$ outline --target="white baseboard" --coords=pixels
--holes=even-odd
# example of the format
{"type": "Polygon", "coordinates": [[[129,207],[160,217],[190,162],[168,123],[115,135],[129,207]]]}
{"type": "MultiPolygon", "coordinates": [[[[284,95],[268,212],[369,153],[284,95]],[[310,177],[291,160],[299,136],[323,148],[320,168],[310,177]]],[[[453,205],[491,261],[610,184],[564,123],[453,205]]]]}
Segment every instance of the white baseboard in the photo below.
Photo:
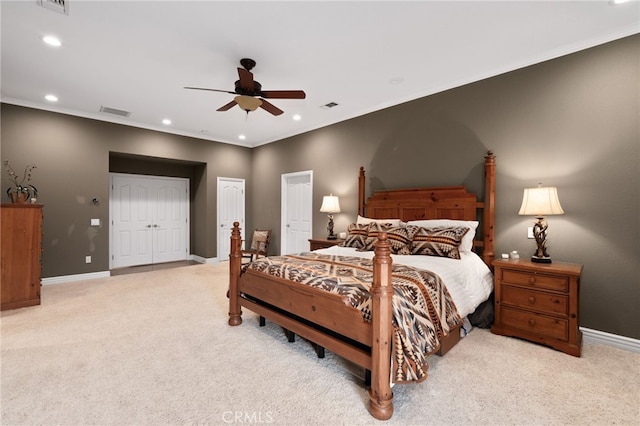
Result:
{"type": "Polygon", "coordinates": [[[196,255],[191,255],[191,260],[193,260],[200,263],[207,264],[215,264],[219,263],[219,261],[217,257],[211,258],[206,258],[196,255]]]}
{"type": "Polygon", "coordinates": [[[91,273],[70,275],[53,277],[44,278],[43,277],[41,281],[42,285],[47,285],[58,284],[76,281],[87,280],[99,278],[110,277],[110,271],[103,271],[101,272],[95,272],[91,273]]]}
{"type": "Polygon", "coordinates": [[[589,343],[602,344],[615,347],[633,352],[640,353],[640,340],[595,330],[581,327],[580,329],[583,334],[583,339],[589,343]]]}

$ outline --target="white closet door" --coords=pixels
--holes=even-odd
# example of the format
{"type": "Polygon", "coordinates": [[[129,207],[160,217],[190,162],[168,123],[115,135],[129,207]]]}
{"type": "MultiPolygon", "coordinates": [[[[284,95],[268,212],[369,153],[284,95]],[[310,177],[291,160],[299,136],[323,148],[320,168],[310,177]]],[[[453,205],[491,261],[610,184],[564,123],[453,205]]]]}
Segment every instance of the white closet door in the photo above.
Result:
{"type": "Polygon", "coordinates": [[[245,183],[244,179],[239,179],[218,177],[217,182],[217,202],[218,232],[217,257],[219,261],[225,261],[229,260],[231,230],[235,221],[239,222],[241,229],[241,236],[244,240],[244,235],[251,235],[251,233],[247,234],[245,229],[245,183]]]}
{"type": "Polygon", "coordinates": [[[309,251],[309,240],[312,236],[312,174],[310,171],[283,175],[282,214],[284,223],[282,233],[283,241],[281,254],[288,254],[309,251]]]}
{"type": "Polygon", "coordinates": [[[188,202],[188,179],[153,179],[153,187],[152,192],[156,198],[154,206],[154,221],[152,225],[153,239],[153,263],[187,260],[188,252],[189,231],[188,202]]]}
{"type": "Polygon", "coordinates": [[[186,260],[188,256],[189,242],[189,204],[188,179],[156,177],[122,174],[111,174],[110,213],[111,217],[110,240],[111,261],[110,268],[115,268],[164,262],[186,260]]]}
{"type": "Polygon", "coordinates": [[[123,175],[112,175],[111,214],[112,225],[111,229],[112,239],[111,249],[112,253],[112,268],[153,263],[152,232],[152,225],[153,221],[152,214],[149,208],[152,202],[151,191],[151,183],[149,179],[136,179],[123,175]]]}

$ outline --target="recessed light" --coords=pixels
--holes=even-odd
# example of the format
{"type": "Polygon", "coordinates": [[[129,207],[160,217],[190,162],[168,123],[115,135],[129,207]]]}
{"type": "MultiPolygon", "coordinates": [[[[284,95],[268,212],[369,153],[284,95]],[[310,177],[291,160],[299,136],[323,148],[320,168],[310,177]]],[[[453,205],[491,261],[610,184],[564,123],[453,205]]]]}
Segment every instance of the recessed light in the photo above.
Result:
{"type": "Polygon", "coordinates": [[[166,118],[162,120],[162,123],[165,125],[170,125],[172,123],[170,119],[166,119],[166,118]]]}
{"type": "Polygon", "coordinates": [[[57,37],[49,35],[42,37],[42,40],[47,44],[54,47],[59,47],[61,46],[61,42],[57,37]]]}
{"type": "Polygon", "coordinates": [[[302,117],[298,114],[296,114],[292,116],[293,120],[297,121],[301,120],[302,117]]]}
{"type": "Polygon", "coordinates": [[[238,139],[243,140],[247,139],[246,138],[246,136],[242,134],[238,136],[238,139]]]}
{"type": "Polygon", "coordinates": [[[629,1],[630,0],[611,0],[608,2],[612,5],[617,5],[625,3],[629,1]]]}
{"type": "Polygon", "coordinates": [[[389,84],[393,85],[397,85],[402,83],[404,82],[404,78],[402,77],[394,77],[389,80],[389,84]]]}
{"type": "Polygon", "coordinates": [[[45,96],[45,99],[50,102],[57,102],[58,100],[58,99],[55,95],[51,94],[49,94],[45,96]]]}

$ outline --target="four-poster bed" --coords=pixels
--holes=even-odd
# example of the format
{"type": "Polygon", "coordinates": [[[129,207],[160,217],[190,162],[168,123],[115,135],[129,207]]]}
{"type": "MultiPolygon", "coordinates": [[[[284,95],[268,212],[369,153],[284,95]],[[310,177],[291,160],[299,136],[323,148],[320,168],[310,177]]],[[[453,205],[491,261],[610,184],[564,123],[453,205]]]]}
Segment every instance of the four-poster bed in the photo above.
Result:
{"type": "MultiPolygon", "coordinates": [[[[395,303],[393,282],[398,288],[398,265],[394,265],[392,254],[397,252],[390,228],[380,228],[374,239],[375,250],[372,261],[364,261],[355,266],[339,263],[337,267],[331,264],[328,255],[314,255],[328,269],[337,270],[339,275],[348,269],[356,272],[348,278],[357,281],[359,276],[372,276],[372,281],[366,284],[356,282],[355,287],[369,287],[370,308],[365,315],[345,293],[325,290],[327,280],[314,278],[320,285],[309,285],[291,280],[280,271],[287,269],[286,258],[275,276],[262,272],[276,267],[268,262],[259,267],[241,269],[241,238],[240,229],[235,222],[231,236],[229,307],[229,325],[236,326],[242,323],[241,308],[244,307],[325,349],[371,371],[369,411],[376,419],[389,419],[393,412],[392,381],[420,381],[426,377],[426,367],[422,375],[413,378],[401,377],[394,369],[404,359],[399,354],[398,345],[414,338],[399,334],[397,324],[391,324],[398,308],[395,303]],[[366,272],[366,262],[370,263],[371,271],[366,272]]],[[[473,247],[481,251],[481,259],[489,266],[494,256],[495,158],[490,150],[484,160],[484,201],[480,202],[475,195],[468,192],[461,186],[378,191],[367,200],[365,194],[365,169],[360,169],[358,189],[359,215],[371,219],[397,218],[404,222],[429,219],[449,219],[461,221],[477,221],[481,218],[482,230],[473,247]]],[[[444,320],[440,323],[426,324],[435,341],[425,344],[442,356],[460,340],[459,328],[463,322],[450,309],[449,295],[445,287],[436,298],[443,305],[428,308],[444,320]]],[[[438,283],[438,276],[429,276],[426,280],[438,283]]],[[[405,349],[411,358],[414,354],[410,349],[405,349]]],[[[306,264],[306,259],[296,259],[302,264],[306,264]]],[[[406,372],[406,365],[397,369],[406,372]]],[[[408,281],[415,280],[412,274],[408,281]]]]}

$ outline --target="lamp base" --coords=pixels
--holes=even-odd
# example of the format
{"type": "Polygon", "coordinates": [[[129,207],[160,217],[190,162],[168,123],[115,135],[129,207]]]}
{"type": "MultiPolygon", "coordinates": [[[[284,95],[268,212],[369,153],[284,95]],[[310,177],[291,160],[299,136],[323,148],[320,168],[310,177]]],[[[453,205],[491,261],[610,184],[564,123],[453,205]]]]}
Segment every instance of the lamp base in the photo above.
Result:
{"type": "Polygon", "coordinates": [[[550,257],[542,257],[532,256],[531,259],[532,262],[537,263],[552,263],[552,261],[550,257]]]}
{"type": "Polygon", "coordinates": [[[332,234],[328,236],[327,239],[328,240],[335,240],[337,239],[337,235],[333,234],[332,234]]]}

